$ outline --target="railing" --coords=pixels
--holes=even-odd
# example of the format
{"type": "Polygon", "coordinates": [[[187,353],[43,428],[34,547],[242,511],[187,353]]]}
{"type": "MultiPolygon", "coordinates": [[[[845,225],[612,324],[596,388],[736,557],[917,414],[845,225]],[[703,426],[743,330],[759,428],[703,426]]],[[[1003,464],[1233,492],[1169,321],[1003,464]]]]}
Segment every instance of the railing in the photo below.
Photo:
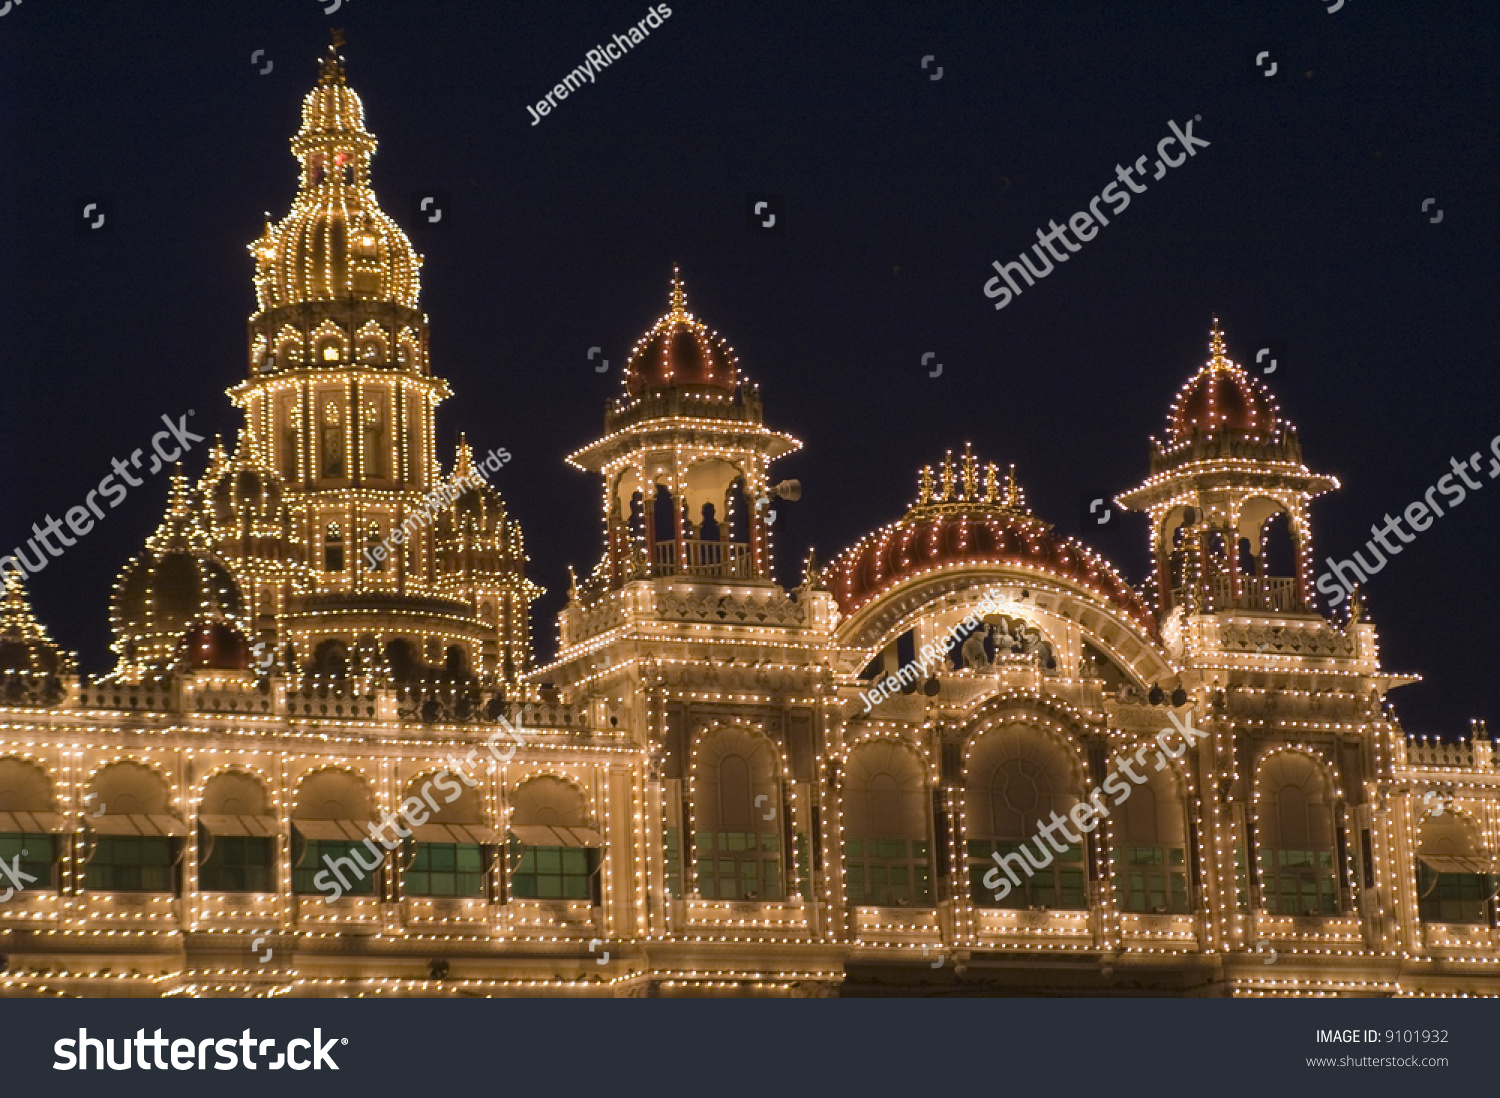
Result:
{"type": "Polygon", "coordinates": [[[752,576],[750,546],[746,543],[714,540],[684,539],[681,543],[684,548],[683,561],[679,563],[677,551],[678,542],[664,542],[656,544],[654,560],[658,572],[673,572],[681,574],[729,579],[748,579],[752,576]]]}
{"type": "MultiPolygon", "coordinates": [[[[1240,596],[1233,597],[1231,578],[1227,576],[1214,577],[1211,591],[1212,603],[1211,610],[1226,609],[1258,610],[1288,613],[1302,609],[1296,579],[1292,577],[1242,577],[1240,596]]],[[[1180,605],[1187,601],[1188,592],[1187,588],[1175,588],[1172,593],[1172,605],[1180,605]]]]}

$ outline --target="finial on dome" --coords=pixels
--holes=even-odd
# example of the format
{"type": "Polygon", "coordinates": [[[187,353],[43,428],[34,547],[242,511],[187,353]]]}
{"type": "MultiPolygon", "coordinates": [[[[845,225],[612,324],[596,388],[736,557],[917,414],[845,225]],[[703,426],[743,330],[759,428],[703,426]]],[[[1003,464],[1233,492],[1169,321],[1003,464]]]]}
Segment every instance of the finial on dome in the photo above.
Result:
{"type": "Polygon", "coordinates": [[[919,497],[917,502],[918,506],[929,504],[933,499],[933,471],[931,467],[924,465],[919,472],[919,497]]]}
{"type": "Polygon", "coordinates": [[[320,67],[320,84],[345,84],[345,76],[339,51],[345,41],[342,29],[331,29],[331,39],[327,55],[323,60],[320,67]]]}
{"type": "Polygon", "coordinates": [[[465,432],[460,432],[455,450],[454,474],[458,477],[466,477],[473,471],[474,465],[472,449],[467,442],[465,432]]]}
{"type": "Polygon", "coordinates": [[[173,517],[182,517],[189,514],[191,501],[187,477],[182,468],[182,462],[174,463],[170,479],[168,514],[173,517]]]}
{"type": "Polygon", "coordinates": [[[976,462],[973,452],[971,443],[966,442],[962,464],[962,492],[963,498],[975,500],[979,499],[979,481],[976,462]]]}
{"type": "Polygon", "coordinates": [[[947,502],[953,499],[954,475],[953,456],[951,450],[945,452],[945,456],[941,469],[941,491],[940,502],[947,502]]]}
{"type": "Polygon", "coordinates": [[[1227,351],[1223,336],[1224,334],[1220,326],[1219,318],[1214,315],[1211,331],[1210,350],[1212,360],[1216,362],[1222,360],[1227,361],[1227,351]]]}
{"type": "Polygon", "coordinates": [[[1017,481],[1015,471],[1015,464],[1010,462],[1005,488],[1005,505],[1013,509],[1024,509],[1024,495],[1017,481]]]}
{"type": "Polygon", "coordinates": [[[687,309],[685,287],[680,275],[680,268],[674,264],[669,301],[670,305],[670,311],[674,314],[686,315],[687,309]]]}

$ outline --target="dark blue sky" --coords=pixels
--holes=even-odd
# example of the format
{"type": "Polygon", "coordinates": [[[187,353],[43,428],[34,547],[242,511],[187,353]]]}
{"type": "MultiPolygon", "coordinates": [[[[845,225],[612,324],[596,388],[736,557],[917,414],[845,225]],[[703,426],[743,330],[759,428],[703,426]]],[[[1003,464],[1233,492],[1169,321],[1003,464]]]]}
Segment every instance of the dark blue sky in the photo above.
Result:
{"type": "MultiPolygon", "coordinates": [[[[585,571],[600,553],[598,486],[561,459],[596,436],[628,348],[663,309],[671,264],[682,264],[693,309],[728,337],[764,396],[769,422],[808,443],[775,470],[805,486],[777,523],[783,580],[792,580],[809,542],[826,557],[901,513],[914,496],[916,467],[971,439],[984,459],[1015,464],[1037,514],[1096,546],[1139,582],[1147,573],[1145,518],[1125,515],[1085,534],[1078,501],[1138,484],[1174,391],[1205,360],[1208,320],[1217,311],[1239,362],[1273,339],[1289,351],[1268,382],[1300,431],[1309,465],[1345,484],[1313,509],[1318,556],[1349,556],[1386,512],[1399,511],[1500,431],[1492,347],[1497,191],[1496,4],[1276,2],[852,5],[676,3],[661,29],[533,127],[527,110],[597,45],[646,16],[647,2],[584,5],[348,0],[330,17],[326,0],[105,5],[74,0],[28,0],[0,18],[0,469],[0,552],[49,512],[59,517],[172,414],[233,436],[238,418],[222,392],[245,375],[245,320],[254,304],[246,246],[295,193],[295,164],[287,147],[331,25],[345,28],[347,69],[380,142],[373,177],[385,209],[410,230],[413,192],[449,192],[448,231],[416,231],[435,367],[457,394],[438,414],[446,448],[465,430],[480,451],[503,445],[515,456],[497,481],[526,530],[534,578],[550,589],[533,622],[542,656],[551,656],[569,561],[585,571]],[[1012,259],[1048,221],[1076,213],[1127,164],[1192,116],[1209,147],[1150,187],[1066,264],[997,314],[981,292],[993,259],[1012,259]],[[784,233],[752,236],[744,222],[749,192],[785,196],[784,233]],[[73,222],[82,195],[112,200],[111,232],[81,235],[73,222]],[[1283,80],[1255,76],[1252,57],[1267,46],[1283,80]],[[585,356],[597,344],[612,368],[601,376],[585,356]]],[[[1389,668],[1426,677],[1393,696],[1409,730],[1453,734],[1471,716],[1498,716],[1490,687],[1500,484],[1486,484],[1389,563],[1367,590],[1389,668]]],[[[92,671],[108,667],[107,599],[115,574],[160,518],[166,481],[146,484],[32,583],[39,614],[92,671]]]]}

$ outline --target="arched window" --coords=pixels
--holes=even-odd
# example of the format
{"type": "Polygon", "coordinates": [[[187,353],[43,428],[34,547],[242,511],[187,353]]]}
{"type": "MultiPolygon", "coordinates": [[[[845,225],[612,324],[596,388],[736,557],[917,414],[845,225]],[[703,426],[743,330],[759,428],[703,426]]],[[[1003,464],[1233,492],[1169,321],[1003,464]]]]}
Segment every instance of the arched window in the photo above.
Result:
{"type": "Polygon", "coordinates": [[[1130,797],[1114,810],[1113,857],[1117,900],[1121,911],[1150,914],[1185,913],[1191,910],[1188,877],[1187,831],[1178,780],[1170,769],[1153,770],[1154,749],[1141,769],[1148,781],[1131,787],[1130,797]]]}
{"type": "Polygon", "coordinates": [[[389,555],[389,549],[384,545],[379,524],[372,521],[367,528],[365,561],[371,571],[380,572],[385,571],[389,555]]]}
{"type": "Polygon", "coordinates": [[[384,846],[370,837],[370,824],[374,814],[372,798],[364,781],[350,772],[329,769],[320,771],[306,778],[298,792],[293,821],[293,892],[298,895],[331,895],[338,889],[346,895],[374,895],[386,860],[384,846]]]}
{"type": "Polygon", "coordinates": [[[708,733],[698,743],[694,758],[693,812],[696,871],[699,894],[710,899],[777,901],[783,899],[780,765],[774,748],[766,736],[740,728],[723,728],[708,733]]]}
{"type": "Polygon", "coordinates": [[[849,757],[844,788],[843,816],[845,875],[850,904],[882,906],[931,905],[932,881],[929,802],[923,768],[918,758],[907,745],[888,741],[875,741],[856,748],[849,757]]]}
{"type": "Polygon", "coordinates": [[[321,476],[327,478],[340,478],[345,476],[345,442],[342,406],[337,395],[329,393],[322,396],[320,419],[320,460],[321,476]]]}
{"type": "Polygon", "coordinates": [[[91,801],[104,805],[104,813],[89,820],[96,837],[85,861],[84,887],[91,890],[129,892],[179,892],[181,883],[178,869],[187,828],[171,811],[169,787],[158,773],[140,764],[124,762],[104,767],[90,783],[91,801]]]}
{"type": "Polygon", "coordinates": [[[364,476],[371,478],[388,478],[391,464],[390,459],[388,400],[385,393],[378,390],[364,394],[362,418],[364,476]]]}
{"type": "Polygon", "coordinates": [[[325,528],[324,549],[324,570],[331,572],[341,572],[344,568],[344,549],[343,540],[339,525],[331,521],[325,528]]]}
{"type": "Polygon", "coordinates": [[[281,456],[282,477],[289,485],[298,479],[298,448],[299,406],[296,394],[285,394],[280,398],[281,456]]]}
{"type": "Polygon", "coordinates": [[[586,802],[577,787],[556,777],[545,776],[531,779],[520,786],[511,797],[510,854],[512,896],[518,899],[538,899],[590,901],[597,906],[601,899],[598,881],[602,837],[588,826],[586,802]]]}
{"type": "Polygon", "coordinates": [[[319,643],[314,651],[313,662],[313,670],[317,674],[334,678],[343,678],[349,673],[350,659],[348,648],[344,641],[336,638],[329,638],[319,643]]]}
{"type": "Polygon", "coordinates": [[[404,893],[417,897],[485,897],[488,893],[487,882],[498,835],[483,822],[483,811],[477,791],[451,774],[425,775],[408,785],[401,804],[411,818],[412,839],[406,844],[404,893]],[[427,816],[425,823],[415,824],[414,817],[427,816]]]}
{"type": "Polygon", "coordinates": [[[1335,915],[1339,912],[1332,785],[1323,766],[1301,753],[1283,752],[1273,756],[1261,767],[1257,813],[1261,870],[1265,909],[1276,915],[1335,915]]]}
{"type": "MultiPolygon", "coordinates": [[[[57,885],[56,859],[60,846],[53,835],[65,830],[64,816],[56,812],[51,781],[41,767],[26,760],[8,758],[0,760],[0,861],[34,878],[24,886],[34,892],[54,890],[57,885]]],[[[0,889],[10,886],[11,881],[0,881],[0,889]]]]}
{"type": "Polygon", "coordinates": [[[1081,778],[1064,745],[1044,730],[1021,722],[989,729],[972,745],[967,766],[967,854],[970,866],[971,896],[976,906],[1019,908],[1084,909],[1087,905],[1084,843],[1070,843],[1067,832],[1078,835],[1077,830],[1055,826],[1054,819],[1065,816],[1078,801],[1081,778]],[[1011,881],[1009,890],[984,883],[1001,879],[996,873],[1011,881]],[[1040,832],[1043,825],[1050,825],[1051,842],[1040,832]]]}
{"type": "Polygon", "coordinates": [[[1422,823],[1418,856],[1418,891],[1420,916],[1423,922],[1451,924],[1489,924],[1491,904],[1500,885],[1494,863],[1483,854],[1480,838],[1472,823],[1463,817],[1449,813],[1439,817],[1427,817],[1422,823]]]}
{"type": "Polygon", "coordinates": [[[264,788],[258,780],[244,773],[226,772],[215,776],[206,784],[199,812],[199,856],[198,887],[201,892],[275,892],[275,837],[278,833],[277,821],[271,813],[264,788]]]}

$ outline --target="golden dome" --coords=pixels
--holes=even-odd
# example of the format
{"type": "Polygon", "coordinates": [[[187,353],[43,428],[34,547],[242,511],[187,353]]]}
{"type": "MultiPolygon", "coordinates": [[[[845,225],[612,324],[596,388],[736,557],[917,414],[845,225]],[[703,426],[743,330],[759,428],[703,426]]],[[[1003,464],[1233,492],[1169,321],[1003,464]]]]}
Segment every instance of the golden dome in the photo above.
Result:
{"type": "Polygon", "coordinates": [[[362,101],[346,83],[341,59],[332,46],[322,65],[319,82],[304,100],[302,126],[290,145],[303,167],[298,192],[290,213],[278,223],[268,222],[261,238],[248,247],[256,261],[256,290],[260,310],[306,302],[357,299],[417,307],[420,260],[404,232],[380,208],[369,182],[369,165],[378,141],[365,129],[362,101]]]}

